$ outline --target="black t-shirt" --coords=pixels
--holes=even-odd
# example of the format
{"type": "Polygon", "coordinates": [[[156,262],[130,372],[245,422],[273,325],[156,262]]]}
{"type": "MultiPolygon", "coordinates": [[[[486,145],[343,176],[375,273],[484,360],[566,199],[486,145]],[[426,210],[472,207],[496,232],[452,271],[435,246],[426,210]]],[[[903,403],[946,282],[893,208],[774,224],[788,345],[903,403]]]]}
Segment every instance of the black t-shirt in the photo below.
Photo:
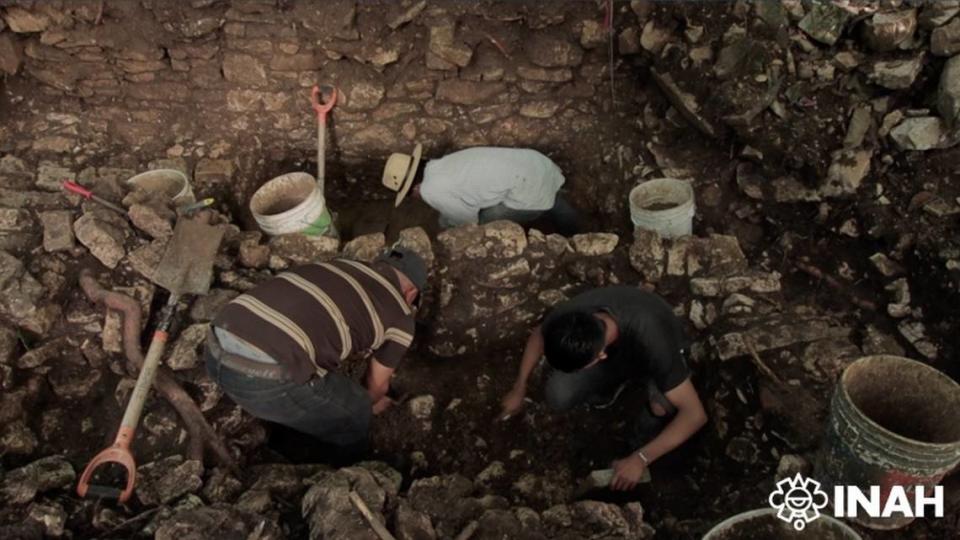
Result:
{"type": "Polygon", "coordinates": [[[616,320],[619,330],[619,337],[606,348],[607,358],[604,362],[616,362],[625,366],[629,374],[639,377],[652,379],[662,393],[671,390],[686,380],[691,375],[682,352],[688,347],[688,341],[679,319],[675,316],[671,307],[659,296],[631,286],[614,286],[588,291],[558,305],[544,320],[544,326],[560,314],[576,311],[589,313],[606,312],[616,320]]]}

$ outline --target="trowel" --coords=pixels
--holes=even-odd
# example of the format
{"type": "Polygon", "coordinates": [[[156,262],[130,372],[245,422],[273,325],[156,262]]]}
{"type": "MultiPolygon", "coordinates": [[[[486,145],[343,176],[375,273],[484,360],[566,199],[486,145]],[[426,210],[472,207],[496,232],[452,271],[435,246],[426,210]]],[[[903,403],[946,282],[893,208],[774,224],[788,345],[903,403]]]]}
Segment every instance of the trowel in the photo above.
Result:
{"type": "MultiPolygon", "coordinates": [[[[610,496],[609,486],[613,479],[615,474],[614,469],[609,469],[600,469],[592,471],[584,478],[581,481],[574,493],[574,499],[595,499],[599,496],[610,496]]],[[[651,476],[648,469],[645,469],[639,483],[647,483],[651,482],[651,476]]]]}

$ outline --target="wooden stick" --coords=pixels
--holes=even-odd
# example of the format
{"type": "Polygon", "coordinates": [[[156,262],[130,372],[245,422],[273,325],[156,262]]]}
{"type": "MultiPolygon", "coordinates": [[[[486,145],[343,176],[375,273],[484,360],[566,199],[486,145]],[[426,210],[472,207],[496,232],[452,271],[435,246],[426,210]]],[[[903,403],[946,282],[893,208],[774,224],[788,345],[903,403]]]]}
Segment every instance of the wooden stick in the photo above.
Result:
{"type": "Polygon", "coordinates": [[[379,536],[381,540],[396,540],[395,538],[372,513],[360,496],[355,491],[350,491],[349,496],[352,503],[363,516],[375,533],[379,536]]]}
{"type": "Polygon", "coordinates": [[[478,528],[479,524],[475,519],[469,523],[457,536],[454,540],[468,540],[471,538],[478,528]]]}
{"type": "Polygon", "coordinates": [[[849,285],[845,285],[840,282],[834,277],[825,273],[821,269],[802,261],[796,261],[795,266],[805,273],[817,279],[824,281],[830,287],[846,294],[850,299],[852,303],[861,308],[872,311],[876,311],[877,307],[873,302],[859,298],[852,293],[849,285]]]}
{"type": "Polygon", "coordinates": [[[752,342],[748,337],[743,340],[757,368],[766,376],[780,386],[785,386],[785,384],[776,374],[773,370],[762,361],[755,348],[752,342]]]}

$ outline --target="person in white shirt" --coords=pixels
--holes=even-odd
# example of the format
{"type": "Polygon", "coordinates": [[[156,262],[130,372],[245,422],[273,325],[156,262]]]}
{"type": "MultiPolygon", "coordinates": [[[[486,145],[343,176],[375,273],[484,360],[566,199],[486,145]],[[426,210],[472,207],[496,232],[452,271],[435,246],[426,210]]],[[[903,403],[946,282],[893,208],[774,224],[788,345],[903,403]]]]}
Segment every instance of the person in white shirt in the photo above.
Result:
{"type": "MultiPolygon", "coordinates": [[[[476,147],[455,152],[426,163],[422,172],[422,182],[413,188],[414,194],[440,213],[440,226],[446,228],[467,224],[478,224],[504,219],[527,225],[544,215],[550,218],[559,233],[569,236],[578,232],[576,211],[560,196],[559,191],[565,180],[560,168],[543,154],[531,149],[488,147],[476,147]]],[[[390,156],[385,167],[382,182],[385,187],[397,192],[395,206],[399,205],[411,189],[418,172],[423,145],[417,144],[412,155],[395,153],[390,156]]]]}

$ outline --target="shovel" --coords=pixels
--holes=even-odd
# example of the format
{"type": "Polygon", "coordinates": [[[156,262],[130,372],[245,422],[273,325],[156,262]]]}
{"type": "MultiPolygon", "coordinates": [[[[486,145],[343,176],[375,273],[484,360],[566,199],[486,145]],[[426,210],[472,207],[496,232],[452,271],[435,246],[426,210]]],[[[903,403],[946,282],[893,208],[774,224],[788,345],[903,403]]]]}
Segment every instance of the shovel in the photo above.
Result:
{"type": "Polygon", "coordinates": [[[147,397],[165,348],[169,328],[176,310],[177,302],[182,295],[203,295],[208,292],[212,277],[213,263],[224,232],[224,227],[207,225],[202,216],[196,219],[181,218],[177,223],[172,238],[168,243],[163,257],[151,280],[171,293],[162,310],[145,359],[130,398],[113,444],[96,455],[89,463],[82,474],[77,487],[78,496],[84,497],[88,495],[105,498],[115,498],[121,503],[126,502],[132,494],[136,478],[136,463],[130,448],[147,397]],[[124,488],[102,485],[90,484],[94,471],[101,466],[110,463],[118,464],[126,469],[127,480],[124,488]]]}
{"type": "Polygon", "coordinates": [[[321,193],[325,195],[325,147],[327,115],[336,103],[337,97],[337,92],[336,88],[330,85],[315,86],[312,88],[311,97],[311,102],[313,108],[317,114],[318,124],[318,153],[317,157],[318,161],[317,179],[321,193]],[[321,96],[325,101],[320,101],[321,96]]]}

